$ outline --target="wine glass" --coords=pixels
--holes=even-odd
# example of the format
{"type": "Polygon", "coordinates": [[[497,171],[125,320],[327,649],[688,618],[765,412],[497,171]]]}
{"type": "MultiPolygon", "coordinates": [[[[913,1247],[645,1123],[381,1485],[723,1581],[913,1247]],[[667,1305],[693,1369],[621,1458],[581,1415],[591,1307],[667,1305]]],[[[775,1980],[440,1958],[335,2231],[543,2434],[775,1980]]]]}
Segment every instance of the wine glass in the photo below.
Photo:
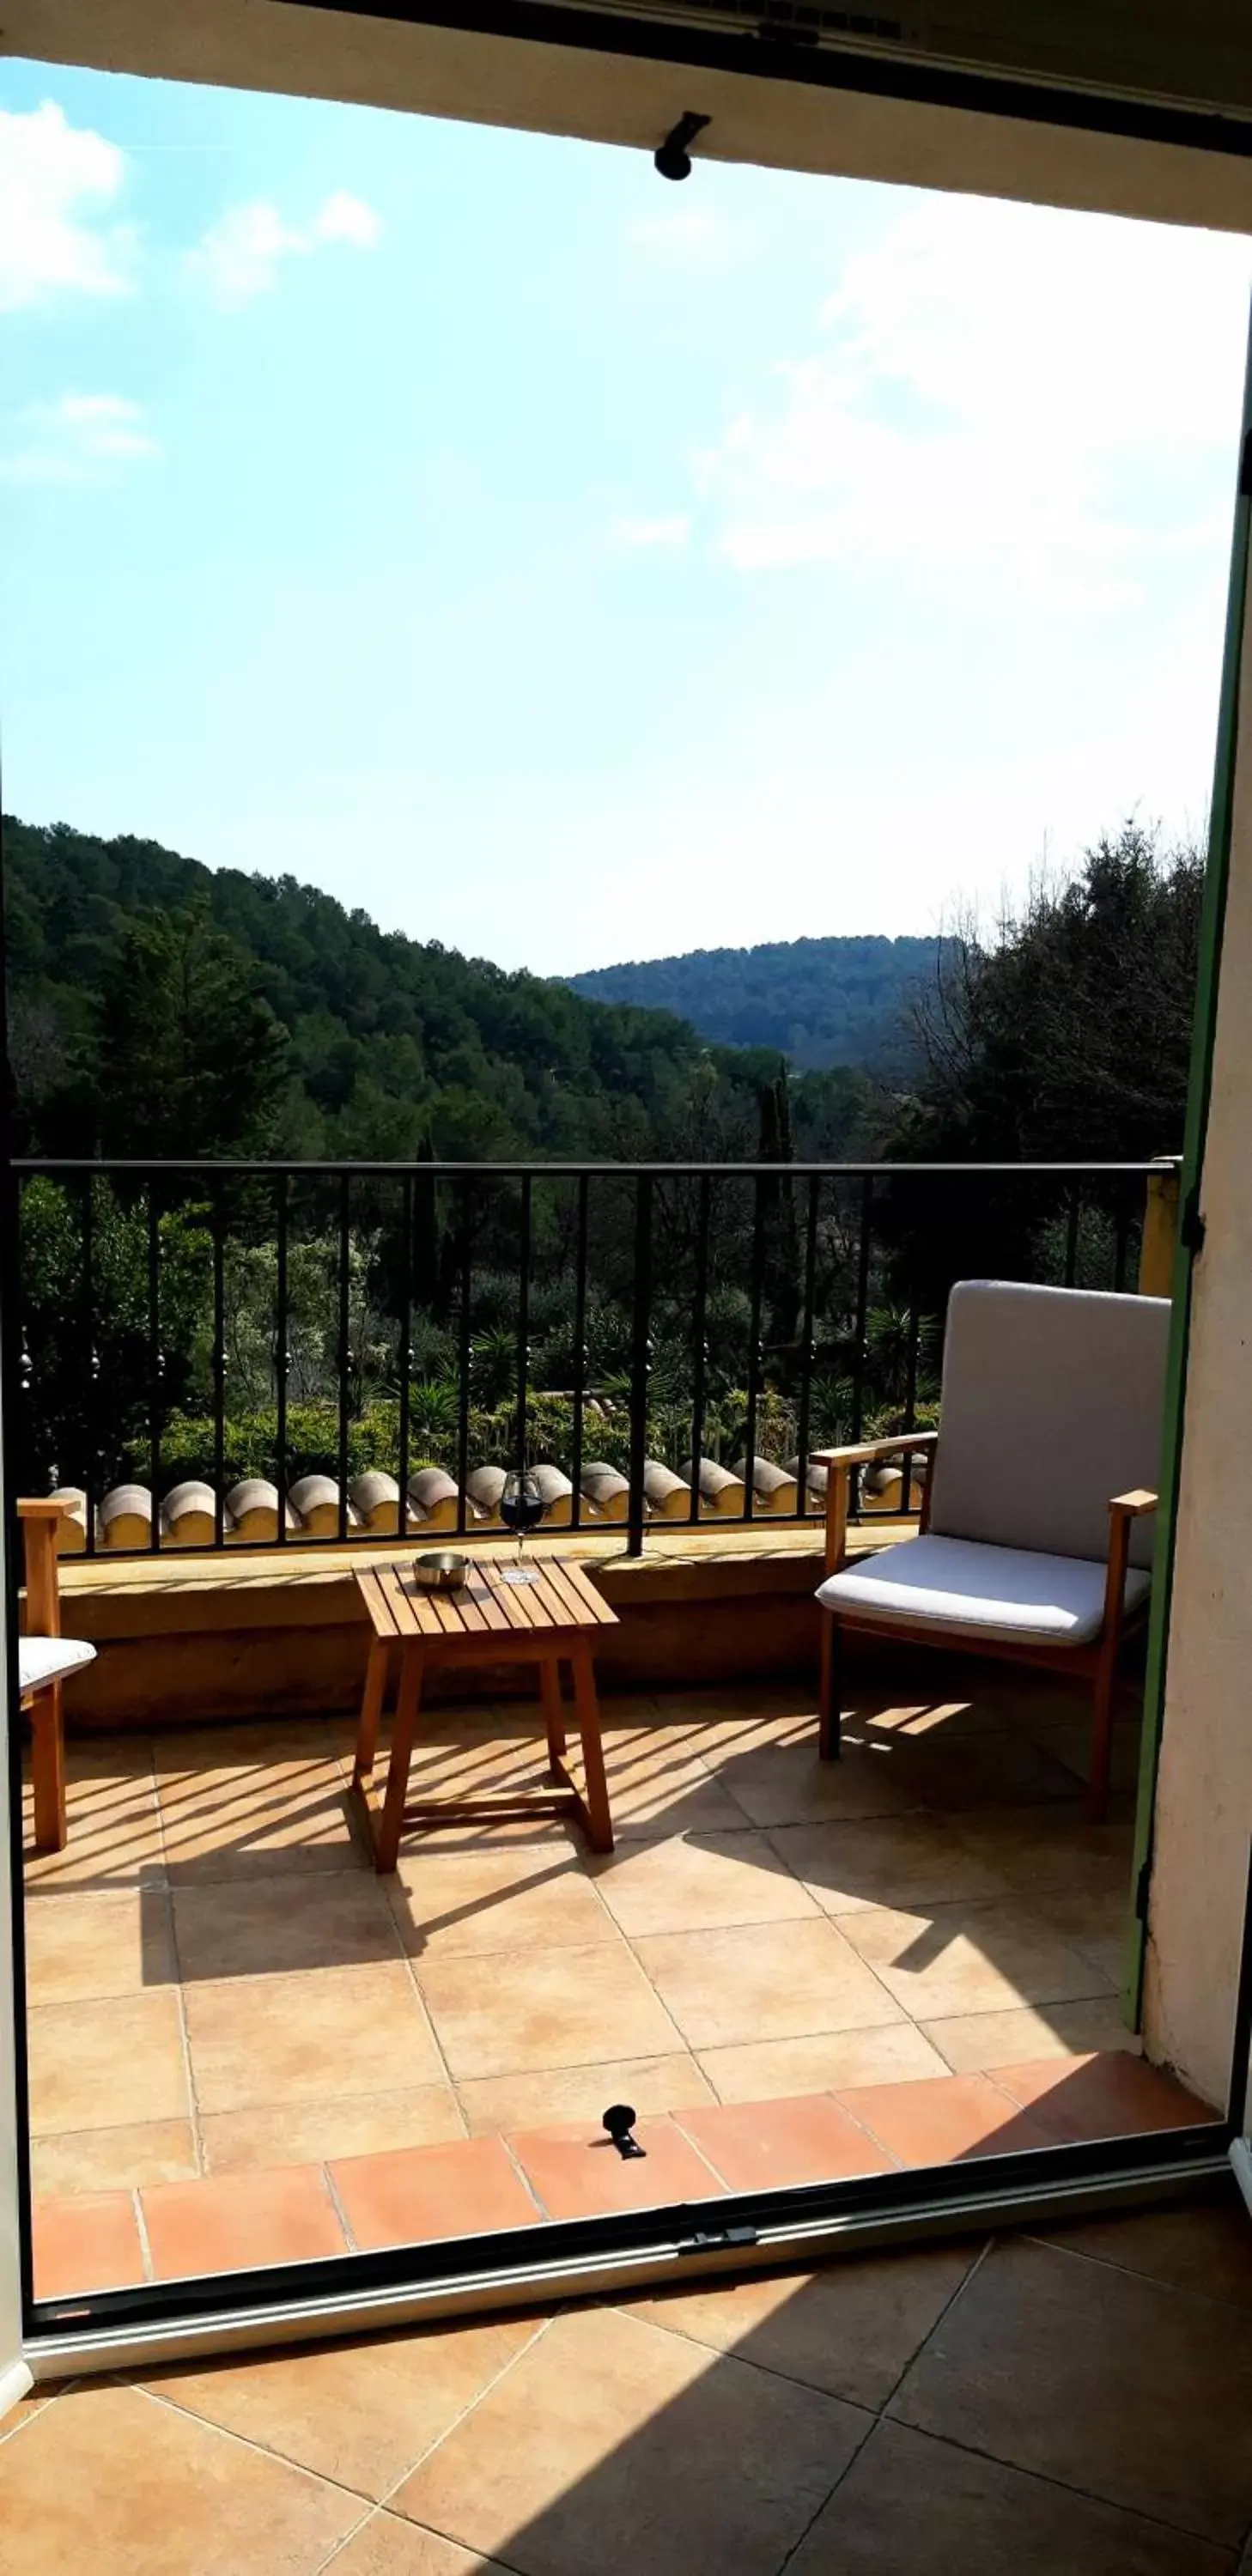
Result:
{"type": "Polygon", "coordinates": [[[536,1479],[528,1469],[522,1467],[510,1470],[506,1477],[500,1500],[500,1514],[505,1526],[517,1533],[518,1549],[516,1566],[505,1573],[503,1579],[515,1583],[528,1583],[536,1577],[522,1565],[526,1532],[538,1526],[543,1517],[544,1505],[536,1479]]]}

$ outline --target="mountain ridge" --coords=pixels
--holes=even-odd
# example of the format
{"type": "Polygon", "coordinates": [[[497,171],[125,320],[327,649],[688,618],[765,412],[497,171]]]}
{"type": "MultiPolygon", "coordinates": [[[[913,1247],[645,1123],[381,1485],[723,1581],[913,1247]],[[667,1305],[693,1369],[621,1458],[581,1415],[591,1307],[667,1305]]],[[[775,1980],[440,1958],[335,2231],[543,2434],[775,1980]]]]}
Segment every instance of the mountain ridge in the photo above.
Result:
{"type": "Polygon", "coordinates": [[[584,999],[673,1012],[715,1045],[770,1049],[785,1056],[798,1071],[823,1070],[840,1063],[881,1074],[897,1070],[909,1054],[908,1013],[910,999],[935,968],[940,946],[938,938],[888,934],[832,934],[737,947],[719,946],[588,970],[559,980],[584,999]]]}

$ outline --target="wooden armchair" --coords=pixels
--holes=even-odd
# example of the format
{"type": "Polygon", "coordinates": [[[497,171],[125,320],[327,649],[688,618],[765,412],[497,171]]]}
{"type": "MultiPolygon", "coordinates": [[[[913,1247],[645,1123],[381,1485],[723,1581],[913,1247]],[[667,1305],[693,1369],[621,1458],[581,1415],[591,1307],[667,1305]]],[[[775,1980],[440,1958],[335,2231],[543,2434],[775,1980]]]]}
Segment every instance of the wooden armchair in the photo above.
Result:
{"type": "Polygon", "coordinates": [[[25,1575],[25,1623],[18,1641],[20,1704],[32,1714],[32,1775],[35,1845],[41,1851],[64,1849],[67,1838],[62,1689],[66,1677],[94,1660],[95,1648],[86,1641],[64,1639],[61,1630],[56,1524],[69,1506],[55,1499],[21,1499],[17,1506],[23,1536],[25,1575]]]}
{"type": "Polygon", "coordinates": [[[827,1468],[825,1577],[816,1595],[823,1610],[819,1750],[829,1760],[839,1753],[839,1640],[844,1629],[873,1631],[1063,1671],[1093,1683],[1093,1732],[1087,1813],[1099,1822],[1107,1811],[1115,1683],[1123,1640],[1146,1618],[1151,1584],[1153,1488],[1160,1433],[1169,1309],[1167,1300],[967,1281],[952,1289],[944,1357],[942,1433],[916,1432],[814,1454],[827,1468]],[[853,1473],[863,1464],[908,1452],[929,1457],[919,1535],[848,1566],[846,1544],[853,1473]]]}

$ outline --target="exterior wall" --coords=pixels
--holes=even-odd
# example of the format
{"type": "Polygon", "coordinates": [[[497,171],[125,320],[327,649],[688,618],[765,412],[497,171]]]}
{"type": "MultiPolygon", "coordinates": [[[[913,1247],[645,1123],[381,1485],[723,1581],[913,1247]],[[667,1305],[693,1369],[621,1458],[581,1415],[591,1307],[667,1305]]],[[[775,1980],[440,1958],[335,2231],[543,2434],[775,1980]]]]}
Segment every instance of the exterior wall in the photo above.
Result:
{"type": "Polygon", "coordinates": [[[1226,920],[1221,956],[1213,1079],[1202,1191],[1205,1242],[1194,1269],[1193,1304],[1145,1982],[1145,2038],[1149,2051],[1216,2104],[1225,2100],[1252,1824],[1252,1569],[1249,1564],[1248,1464],[1252,1451],[1252,924],[1252,656],[1245,652],[1238,718],[1234,814],[1226,920]]]}

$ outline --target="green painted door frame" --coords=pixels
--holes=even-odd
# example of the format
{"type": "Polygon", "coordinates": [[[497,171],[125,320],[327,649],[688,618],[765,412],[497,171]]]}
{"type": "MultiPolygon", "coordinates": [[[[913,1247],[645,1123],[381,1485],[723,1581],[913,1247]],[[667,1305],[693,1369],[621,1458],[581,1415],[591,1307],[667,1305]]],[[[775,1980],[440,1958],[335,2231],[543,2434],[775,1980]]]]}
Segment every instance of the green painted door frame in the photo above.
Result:
{"type": "Polygon", "coordinates": [[[1180,1196],[1180,1219],[1174,1266],[1154,1578],[1148,1647],[1134,1855],[1134,1898],[1123,1997],[1128,2020],[1137,2029],[1141,2023],[1148,1901],[1154,1842],[1154,1823],[1172,1605],[1177,1507],[1183,1450],[1194,1264],[1203,1242],[1202,1192],[1234,810],[1238,716],[1244,652],[1252,509],[1252,327],[1250,323],[1242,418],[1207,862],[1200,928],[1196,998],[1180,1196]]]}

